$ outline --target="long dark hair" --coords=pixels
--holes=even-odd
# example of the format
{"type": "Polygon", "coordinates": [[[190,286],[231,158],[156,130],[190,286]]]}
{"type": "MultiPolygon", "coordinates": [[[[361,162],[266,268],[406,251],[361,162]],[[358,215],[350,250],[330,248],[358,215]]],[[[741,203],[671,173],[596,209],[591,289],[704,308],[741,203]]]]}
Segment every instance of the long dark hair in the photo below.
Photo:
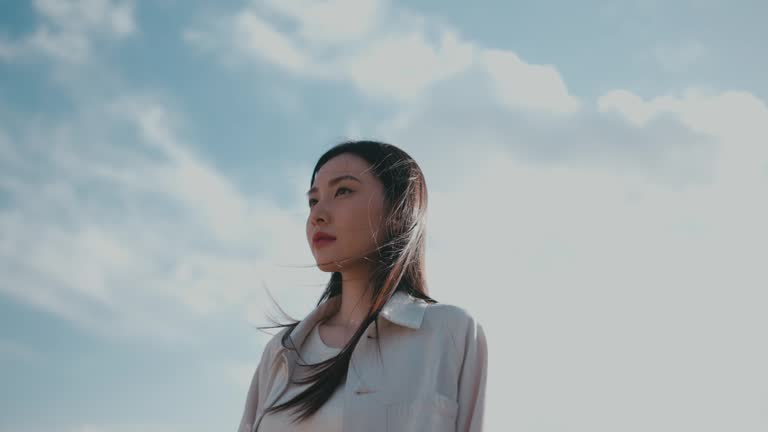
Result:
{"type": "MultiPolygon", "coordinates": [[[[372,173],[383,183],[385,196],[384,241],[377,247],[378,259],[372,267],[369,284],[372,288],[372,303],[367,315],[349,341],[336,356],[316,364],[298,364],[310,369],[311,373],[303,379],[299,379],[296,384],[311,384],[307,389],[286,402],[269,408],[266,412],[279,412],[294,408],[299,414],[293,421],[303,421],[319,410],[341,384],[346,376],[353,350],[369,325],[374,322],[378,333],[378,314],[389,298],[398,290],[431,303],[438,302],[429,296],[425,276],[425,257],[427,190],[423,173],[413,158],[404,151],[393,145],[376,141],[346,141],[338,144],[325,152],[318,160],[313,170],[310,182],[311,188],[317,172],[327,161],[340,154],[350,153],[365,159],[371,166],[372,173]]],[[[342,274],[334,271],[317,305],[342,293],[342,274]]],[[[287,344],[291,332],[299,322],[259,328],[289,327],[280,340],[284,348],[295,350],[293,342],[287,344]]],[[[380,340],[376,338],[377,346],[380,351],[380,340]]]]}

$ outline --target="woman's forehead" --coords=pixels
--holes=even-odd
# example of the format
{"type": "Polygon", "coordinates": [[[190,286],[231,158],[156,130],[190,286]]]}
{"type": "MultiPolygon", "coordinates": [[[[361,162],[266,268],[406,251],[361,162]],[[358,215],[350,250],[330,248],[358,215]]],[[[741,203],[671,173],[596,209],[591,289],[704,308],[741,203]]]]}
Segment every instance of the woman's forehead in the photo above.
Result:
{"type": "Polygon", "coordinates": [[[324,183],[324,179],[330,179],[341,175],[350,174],[362,180],[366,177],[372,176],[370,169],[370,165],[363,159],[357,156],[350,154],[341,154],[327,161],[317,172],[315,176],[315,182],[320,181],[324,183]]]}

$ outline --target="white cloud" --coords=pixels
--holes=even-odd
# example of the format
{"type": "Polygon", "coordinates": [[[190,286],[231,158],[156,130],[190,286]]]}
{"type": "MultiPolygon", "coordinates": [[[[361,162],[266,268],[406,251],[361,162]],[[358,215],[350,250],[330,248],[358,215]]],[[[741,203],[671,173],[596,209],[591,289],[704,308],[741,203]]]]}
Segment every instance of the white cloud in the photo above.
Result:
{"type": "Polygon", "coordinates": [[[353,42],[368,35],[378,23],[381,10],[385,6],[383,1],[375,0],[333,0],[320,2],[304,0],[268,0],[264,2],[270,11],[292,19],[298,23],[298,35],[305,43],[323,45],[353,42]]]}
{"type": "Polygon", "coordinates": [[[630,417],[638,428],[652,429],[661,423],[684,429],[717,430],[736,419],[743,430],[765,423],[749,406],[761,398],[768,350],[753,343],[768,322],[759,305],[767,302],[763,249],[768,239],[763,220],[768,220],[768,202],[758,198],[768,195],[768,155],[766,151],[768,115],[764,102],[749,93],[730,91],[714,94],[691,90],[680,96],[663,96],[647,101],[627,91],[611,92],[597,102],[599,113],[581,112],[566,119],[531,117],[488,103],[489,96],[468,90],[460,81],[447,83],[439,90],[455,89],[383,124],[356,127],[406,148],[424,168],[430,189],[427,266],[430,294],[439,300],[467,307],[485,326],[490,346],[487,424],[522,430],[536,429],[552,412],[576,430],[611,430],[630,417]],[[517,407],[512,421],[507,414],[509,405],[517,407]],[[684,181],[696,166],[694,181],[684,181]],[[549,157],[531,158],[539,150],[549,157]],[[594,140],[605,139],[595,150],[594,140]]]}
{"type": "Polygon", "coordinates": [[[55,59],[69,63],[82,63],[90,56],[90,43],[87,37],[83,33],[67,32],[53,32],[45,27],[40,28],[26,40],[26,45],[30,48],[47,55],[55,59]]]}
{"type": "Polygon", "coordinates": [[[282,67],[294,72],[300,73],[309,69],[310,62],[306,54],[290,39],[279,32],[257,15],[249,11],[245,11],[237,16],[235,26],[237,36],[235,38],[245,51],[254,53],[264,60],[282,67]]]}
{"type": "Polygon", "coordinates": [[[63,30],[78,33],[85,33],[91,31],[96,31],[117,36],[131,35],[135,30],[134,15],[134,7],[132,1],[116,2],[108,0],[35,0],[34,5],[36,10],[50,22],[63,30]]]}
{"type": "Polygon", "coordinates": [[[467,151],[457,157],[468,174],[447,187],[431,183],[428,268],[431,293],[440,300],[468,307],[485,326],[490,346],[488,423],[523,430],[531,429],[552,412],[576,429],[609,430],[630,416],[637,427],[649,429],[660,423],[681,425],[681,429],[713,430],[737,417],[743,426],[763,423],[747,406],[759,399],[767,376],[762,365],[768,358],[768,350],[753,343],[768,323],[759,305],[767,300],[762,248],[768,239],[768,233],[761,228],[768,215],[768,204],[754,198],[768,192],[766,185],[754,185],[751,196],[715,184],[675,189],[660,186],[636,176],[562,164],[530,165],[509,157],[505,151],[475,147],[474,157],[467,151]],[[510,403],[519,413],[511,421],[506,413],[510,403]]]}
{"type": "Polygon", "coordinates": [[[385,99],[391,99],[407,101],[417,95],[421,95],[434,81],[439,81],[461,72],[469,67],[473,61],[473,47],[469,44],[460,41],[454,33],[444,29],[440,46],[434,46],[425,39],[425,35],[420,32],[388,35],[373,41],[363,50],[340,61],[354,85],[363,92],[385,99]]]}
{"type": "Polygon", "coordinates": [[[605,112],[613,110],[619,112],[631,123],[636,126],[643,126],[654,115],[654,109],[646,104],[640,97],[626,90],[617,90],[607,93],[598,100],[598,108],[601,112],[605,112]]]}
{"type": "Polygon", "coordinates": [[[668,95],[655,97],[647,101],[628,91],[618,90],[607,93],[597,101],[600,112],[617,112],[637,127],[641,127],[653,119],[664,115],[673,117],[694,131],[712,136],[721,142],[717,161],[723,181],[737,180],[748,185],[764,185],[765,177],[768,172],[768,148],[765,144],[768,140],[768,108],[764,102],[748,92],[740,91],[729,91],[718,94],[709,94],[691,88],[681,96],[668,95]]]}
{"type": "Polygon", "coordinates": [[[39,53],[66,64],[82,64],[91,58],[94,45],[102,38],[120,39],[136,33],[133,1],[115,2],[108,0],[35,0],[33,4],[40,20],[36,29],[28,35],[20,39],[12,41],[0,41],[0,58],[8,61],[39,53]]]}
{"type": "Polygon", "coordinates": [[[498,49],[486,49],[461,37],[459,33],[448,25],[432,23],[418,15],[384,2],[367,1],[350,8],[346,1],[315,3],[309,8],[302,2],[270,2],[245,8],[231,17],[217,17],[199,29],[184,31],[184,39],[194,45],[216,53],[223,51],[228,59],[251,55],[261,63],[273,65],[305,78],[348,82],[362,94],[377,100],[410,103],[428,97],[428,92],[437,84],[477,69],[491,77],[501,101],[511,107],[559,113],[577,111],[580,102],[569,93],[557,70],[552,66],[529,64],[519,59],[514,53],[498,49]],[[221,20],[233,22],[237,30],[233,36],[228,26],[217,25],[221,20]],[[287,18],[297,23],[296,27],[286,25],[280,18],[287,18]],[[357,23],[354,27],[339,26],[339,21],[357,23]],[[352,15],[336,13],[347,8],[352,15]]]}
{"type": "Polygon", "coordinates": [[[0,185],[12,204],[0,211],[0,253],[4,277],[0,291],[107,337],[135,337],[177,342],[191,342],[195,335],[184,331],[185,323],[233,307],[263,324],[253,309],[268,304],[261,287],[266,284],[275,294],[317,281],[316,269],[290,268],[312,261],[304,237],[304,217],[256,197],[249,197],[180,141],[174,126],[175,118],[164,106],[149,98],[131,97],[100,106],[92,106],[79,118],[13,126],[14,134],[3,140],[11,151],[2,151],[0,185]],[[138,140],[118,138],[113,130],[135,130],[138,140]]]}
{"type": "Polygon", "coordinates": [[[499,50],[484,50],[481,56],[482,61],[496,88],[502,102],[512,108],[536,110],[542,110],[557,113],[568,113],[576,111],[580,105],[579,101],[569,93],[565,84],[560,75],[553,66],[529,64],[521,60],[518,56],[511,52],[499,50]]]}

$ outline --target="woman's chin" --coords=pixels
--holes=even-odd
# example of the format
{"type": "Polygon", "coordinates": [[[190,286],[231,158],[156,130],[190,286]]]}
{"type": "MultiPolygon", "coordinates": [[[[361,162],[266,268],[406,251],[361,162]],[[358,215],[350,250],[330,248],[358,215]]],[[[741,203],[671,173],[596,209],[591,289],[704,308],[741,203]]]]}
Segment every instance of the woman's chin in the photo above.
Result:
{"type": "Polygon", "coordinates": [[[317,266],[321,271],[326,272],[335,272],[339,270],[339,268],[335,262],[333,261],[321,261],[317,260],[317,266]]]}

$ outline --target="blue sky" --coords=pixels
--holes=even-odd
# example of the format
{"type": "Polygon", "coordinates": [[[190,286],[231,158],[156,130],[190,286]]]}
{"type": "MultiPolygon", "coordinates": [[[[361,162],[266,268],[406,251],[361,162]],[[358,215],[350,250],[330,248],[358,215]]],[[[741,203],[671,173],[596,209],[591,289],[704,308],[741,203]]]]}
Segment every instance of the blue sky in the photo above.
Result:
{"type": "Polygon", "coordinates": [[[394,143],[412,154],[424,169],[429,188],[428,281],[433,298],[465,307],[483,323],[490,344],[487,430],[583,431],[763,431],[768,425],[768,350],[764,341],[768,202],[768,91],[764,2],[671,1],[513,2],[392,2],[381,0],[206,2],[184,1],[41,0],[0,5],[0,317],[0,432],[211,431],[237,428],[249,380],[269,336],[254,329],[276,314],[265,291],[266,287],[293,318],[305,315],[318,299],[328,276],[316,270],[303,233],[308,207],[303,198],[315,160],[326,149],[344,138],[374,138],[394,143]]]}

